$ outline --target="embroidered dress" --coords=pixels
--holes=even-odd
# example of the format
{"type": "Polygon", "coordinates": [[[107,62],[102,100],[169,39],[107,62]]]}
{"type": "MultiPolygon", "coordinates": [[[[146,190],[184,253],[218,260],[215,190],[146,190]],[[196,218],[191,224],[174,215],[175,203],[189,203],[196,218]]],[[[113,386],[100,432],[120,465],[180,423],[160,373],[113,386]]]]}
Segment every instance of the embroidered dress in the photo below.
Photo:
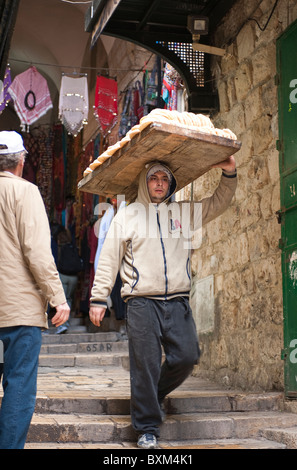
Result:
{"type": "Polygon", "coordinates": [[[117,121],[117,114],[118,110],[117,101],[117,83],[115,80],[107,78],[108,77],[98,76],[96,82],[95,99],[94,110],[94,114],[96,118],[99,123],[103,136],[105,137],[109,131],[113,128],[117,121]]]}
{"type": "Polygon", "coordinates": [[[16,76],[8,90],[14,102],[14,108],[21,122],[21,129],[24,131],[29,131],[29,126],[35,122],[41,117],[47,113],[47,111],[53,107],[46,79],[40,74],[34,66],[32,66],[24,72],[16,76]]]}
{"type": "Polygon", "coordinates": [[[75,78],[67,76],[62,76],[59,100],[59,118],[69,134],[76,136],[87,122],[89,109],[87,78],[87,76],[75,78]]]}

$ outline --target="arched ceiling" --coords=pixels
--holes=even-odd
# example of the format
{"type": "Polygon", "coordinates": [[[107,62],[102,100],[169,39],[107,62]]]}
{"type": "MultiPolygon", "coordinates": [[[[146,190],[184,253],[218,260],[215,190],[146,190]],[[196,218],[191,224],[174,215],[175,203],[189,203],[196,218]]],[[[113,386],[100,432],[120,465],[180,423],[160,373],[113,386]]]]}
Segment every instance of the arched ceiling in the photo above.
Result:
{"type": "Polygon", "coordinates": [[[72,67],[77,67],[78,71],[82,65],[86,50],[89,50],[89,45],[90,35],[84,31],[83,26],[85,12],[88,4],[84,5],[80,4],[75,5],[58,0],[20,0],[20,2],[9,54],[9,61],[15,73],[19,73],[23,71],[32,63],[33,65],[38,64],[38,69],[55,83],[59,87],[61,75],[61,71],[67,72],[73,71],[72,67]],[[71,68],[65,68],[65,66],[70,64],[71,68]]]}
{"type": "MultiPolygon", "coordinates": [[[[195,112],[207,111],[216,108],[216,96],[209,86],[197,87],[196,77],[193,76],[190,65],[183,60],[180,54],[168,47],[168,40],[175,44],[186,43],[191,44],[192,36],[187,27],[187,16],[198,13],[209,17],[210,31],[208,35],[201,37],[201,41],[211,45],[211,35],[221,20],[236,0],[157,0],[79,0],[18,0],[0,0],[0,18],[2,22],[0,32],[5,30],[7,19],[3,9],[17,10],[15,26],[9,33],[10,47],[7,46],[7,53],[13,77],[24,71],[31,65],[35,65],[47,80],[53,99],[57,101],[62,72],[69,73],[80,70],[85,64],[89,64],[94,44],[99,55],[106,58],[115,37],[134,42],[160,55],[177,69],[185,80],[190,96],[190,109],[195,112]],[[98,37],[96,28],[107,8],[112,12],[104,24],[98,37]]],[[[205,79],[210,70],[209,58],[205,55],[202,70],[205,79]]],[[[0,57],[2,68],[5,60],[0,57]]]]}
{"type": "Polygon", "coordinates": [[[181,75],[184,79],[189,96],[189,108],[195,112],[211,111],[217,108],[217,97],[211,85],[210,58],[209,53],[194,52],[192,48],[193,37],[187,23],[190,17],[203,17],[208,19],[209,27],[207,33],[200,35],[199,43],[213,48],[212,44],[214,32],[222,20],[237,0],[109,0],[94,0],[86,13],[86,30],[92,33],[92,45],[94,45],[102,33],[108,35],[134,42],[158,54],[170,63],[181,75]]]}
{"type": "MultiPolygon", "coordinates": [[[[85,15],[90,3],[71,3],[61,0],[13,0],[17,12],[14,27],[12,25],[10,33],[10,43],[0,65],[3,71],[1,79],[3,80],[6,63],[10,65],[12,78],[28,69],[32,65],[36,66],[37,70],[46,78],[54,106],[52,113],[48,113],[45,118],[45,122],[52,118],[53,122],[57,120],[57,107],[62,73],[85,72],[89,71],[81,68],[86,68],[90,62],[91,52],[90,42],[92,37],[84,28],[85,15]]],[[[114,39],[103,35],[96,47],[98,57],[96,65],[101,61],[105,61],[110,47],[114,39]]],[[[9,119],[15,119],[12,104],[8,107],[11,112],[0,116],[0,124],[9,119]]],[[[7,10],[12,4],[12,0],[0,0],[0,18],[4,10],[1,10],[2,4],[7,10]]],[[[3,21],[7,18],[2,17],[3,21]]]]}

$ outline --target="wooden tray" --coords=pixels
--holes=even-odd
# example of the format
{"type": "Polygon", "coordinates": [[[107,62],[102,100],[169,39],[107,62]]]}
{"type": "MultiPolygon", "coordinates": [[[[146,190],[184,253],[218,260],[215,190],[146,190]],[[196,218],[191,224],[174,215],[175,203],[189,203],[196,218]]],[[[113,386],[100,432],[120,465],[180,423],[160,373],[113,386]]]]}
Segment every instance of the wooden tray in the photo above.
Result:
{"type": "Polygon", "coordinates": [[[83,191],[108,197],[119,195],[124,195],[126,201],[133,201],[137,195],[138,178],[141,171],[146,163],[157,160],[166,163],[174,174],[177,180],[177,190],[181,189],[208,171],[212,165],[223,161],[238,151],[242,145],[239,141],[205,133],[171,124],[155,122],[151,124],[131,139],[129,143],[117,151],[91,173],[85,176],[78,184],[78,188],[83,191]]]}

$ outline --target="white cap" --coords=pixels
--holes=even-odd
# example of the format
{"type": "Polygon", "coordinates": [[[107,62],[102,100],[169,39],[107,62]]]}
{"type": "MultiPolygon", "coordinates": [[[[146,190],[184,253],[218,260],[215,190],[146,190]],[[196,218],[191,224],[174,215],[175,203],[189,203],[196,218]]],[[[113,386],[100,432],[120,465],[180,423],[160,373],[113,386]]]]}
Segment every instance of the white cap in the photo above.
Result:
{"type": "Polygon", "coordinates": [[[18,153],[23,151],[27,152],[24,146],[23,141],[21,135],[14,131],[0,131],[0,155],[3,154],[11,154],[18,153]]]}

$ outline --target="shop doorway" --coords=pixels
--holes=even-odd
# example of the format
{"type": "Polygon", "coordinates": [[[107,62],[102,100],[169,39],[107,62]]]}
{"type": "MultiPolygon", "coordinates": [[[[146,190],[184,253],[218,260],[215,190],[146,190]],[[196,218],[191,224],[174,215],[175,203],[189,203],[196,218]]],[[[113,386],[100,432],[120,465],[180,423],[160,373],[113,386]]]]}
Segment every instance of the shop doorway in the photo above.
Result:
{"type": "Polygon", "coordinates": [[[277,39],[277,76],[279,107],[279,139],[278,143],[280,170],[281,208],[279,215],[281,226],[281,235],[280,246],[282,253],[283,297],[284,323],[284,347],[282,355],[284,362],[285,396],[289,398],[297,398],[297,20],[277,39]]]}

